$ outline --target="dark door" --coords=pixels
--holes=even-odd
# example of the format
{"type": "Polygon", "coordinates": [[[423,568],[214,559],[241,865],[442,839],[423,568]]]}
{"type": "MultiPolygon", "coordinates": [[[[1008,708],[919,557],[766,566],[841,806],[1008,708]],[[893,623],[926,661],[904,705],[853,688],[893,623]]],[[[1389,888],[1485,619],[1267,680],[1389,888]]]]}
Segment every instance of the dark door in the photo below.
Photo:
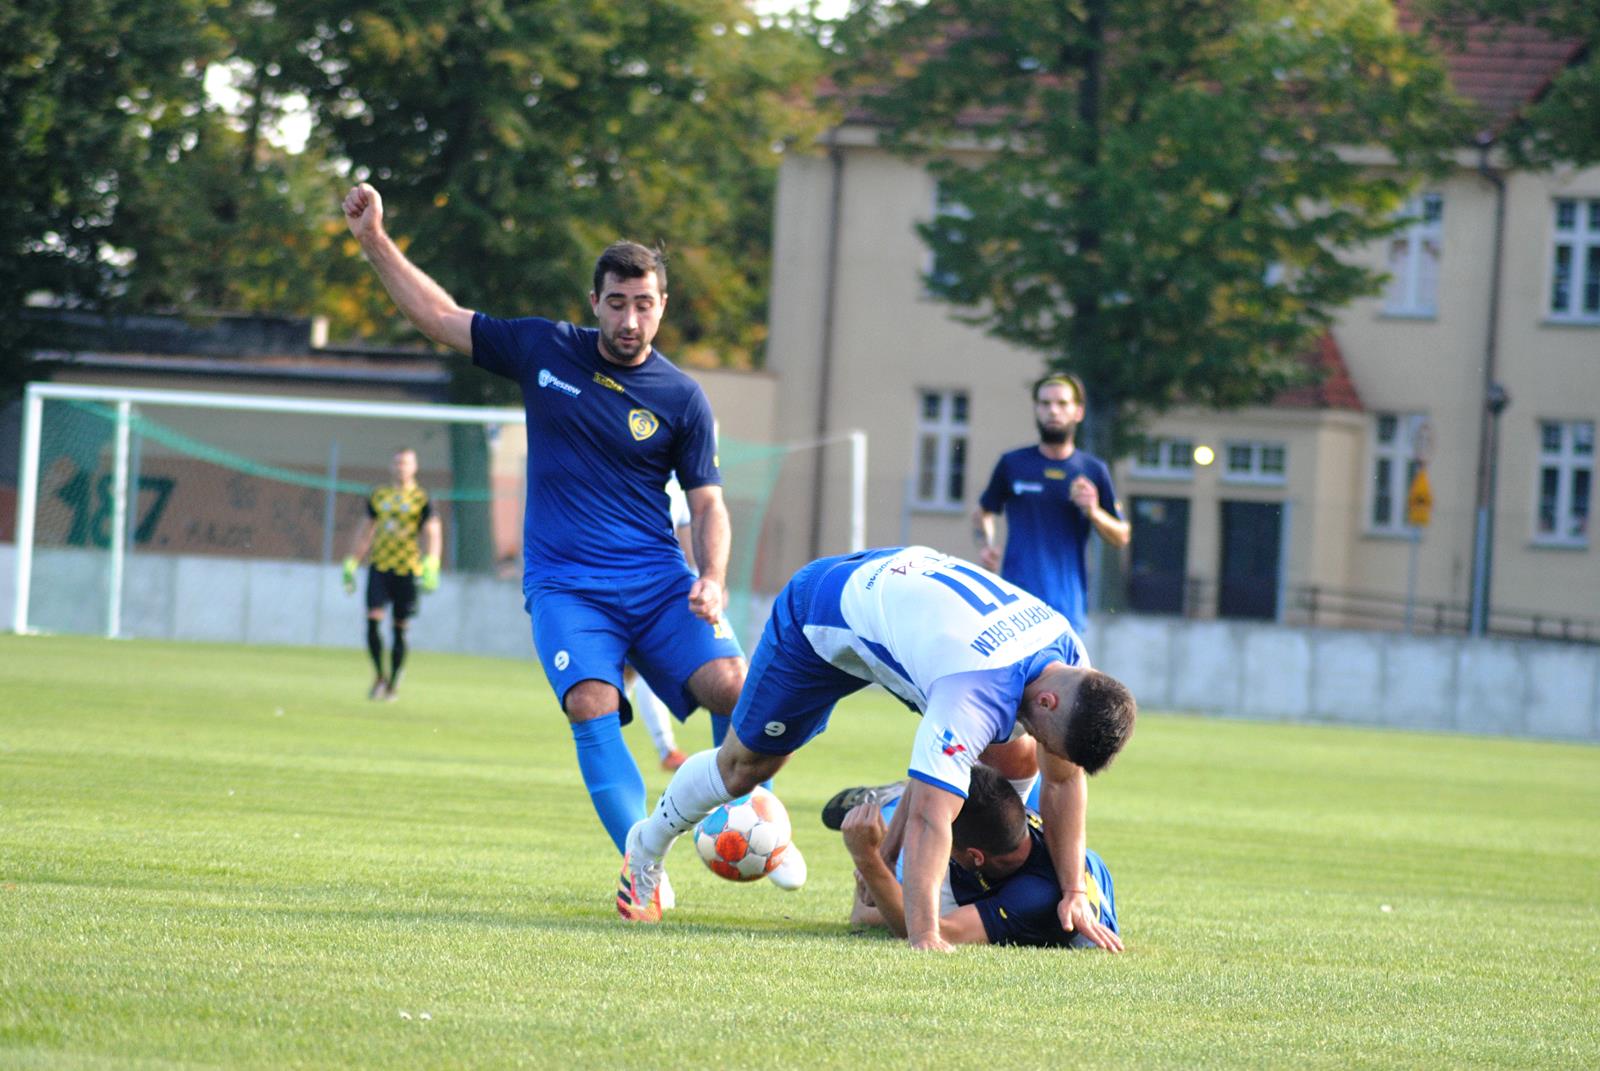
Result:
{"type": "Polygon", "coordinates": [[[1218,600],[1218,616],[1233,618],[1276,619],[1277,611],[1283,507],[1278,503],[1222,501],[1222,554],[1218,600]]]}
{"type": "Polygon", "coordinates": [[[1154,613],[1183,613],[1189,513],[1189,501],[1185,498],[1134,496],[1132,500],[1132,537],[1128,586],[1129,609],[1137,612],[1154,613]]]}

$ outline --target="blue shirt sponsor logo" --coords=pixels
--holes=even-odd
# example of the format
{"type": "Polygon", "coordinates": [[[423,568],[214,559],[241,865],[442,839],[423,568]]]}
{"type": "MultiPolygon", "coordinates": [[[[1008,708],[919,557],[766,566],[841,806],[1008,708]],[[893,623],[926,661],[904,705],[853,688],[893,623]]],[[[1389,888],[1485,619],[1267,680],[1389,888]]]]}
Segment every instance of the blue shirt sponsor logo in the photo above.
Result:
{"type": "Polygon", "coordinates": [[[537,379],[539,387],[548,389],[553,388],[572,397],[578,397],[582,390],[562,380],[545,368],[540,368],[537,379]]]}

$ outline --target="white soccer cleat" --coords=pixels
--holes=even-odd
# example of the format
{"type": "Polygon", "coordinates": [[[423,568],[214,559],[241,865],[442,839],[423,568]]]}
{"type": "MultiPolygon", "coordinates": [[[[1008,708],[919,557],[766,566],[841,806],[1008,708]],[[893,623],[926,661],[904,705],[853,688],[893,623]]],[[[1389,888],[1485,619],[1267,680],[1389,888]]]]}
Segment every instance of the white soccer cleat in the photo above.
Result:
{"type": "Polygon", "coordinates": [[[805,884],[808,874],[806,862],[797,845],[791,842],[784,851],[777,866],[767,875],[770,881],[779,888],[790,892],[798,890],[805,884]]]}
{"type": "Polygon", "coordinates": [[[657,890],[660,908],[663,913],[670,910],[674,909],[676,905],[675,894],[669,878],[663,870],[657,890]]]}

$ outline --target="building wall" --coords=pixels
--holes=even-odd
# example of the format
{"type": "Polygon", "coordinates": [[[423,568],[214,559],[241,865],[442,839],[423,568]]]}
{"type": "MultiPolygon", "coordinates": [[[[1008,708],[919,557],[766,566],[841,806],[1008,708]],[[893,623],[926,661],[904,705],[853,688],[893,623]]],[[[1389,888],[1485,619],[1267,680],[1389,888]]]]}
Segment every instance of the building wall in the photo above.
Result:
{"type": "MultiPolygon", "coordinates": [[[[785,439],[859,426],[871,435],[868,543],[921,542],[959,552],[972,547],[963,512],[938,513],[907,508],[907,482],[913,472],[917,388],[961,388],[971,397],[965,500],[970,508],[1000,452],[1034,438],[1026,385],[1043,369],[1043,356],[998,344],[926,297],[917,278],[928,257],[913,228],[933,211],[934,183],[919,166],[874,148],[869,130],[836,131],[841,159],[838,220],[830,216],[836,169],[828,154],[791,153],[780,172],[769,366],[784,385],[778,423],[785,439]],[[832,277],[832,332],[828,339],[829,235],[836,226],[839,245],[832,277]],[[818,397],[829,340],[833,354],[827,398],[818,397]]],[[[1228,487],[1214,469],[1192,476],[1188,560],[1198,580],[1215,577],[1222,498],[1288,502],[1292,529],[1284,583],[1405,594],[1411,558],[1410,538],[1371,530],[1372,428],[1380,412],[1423,412],[1430,418],[1435,446],[1429,467],[1435,506],[1418,548],[1418,599],[1466,604],[1470,598],[1478,464],[1488,345],[1495,192],[1467,159],[1458,172],[1426,188],[1445,197],[1437,314],[1424,318],[1389,315],[1382,296],[1357,301],[1339,316],[1333,331],[1366,411],[1359,413],[1268,408],[1229,413],[1177,411],[1152,420],[1148,432],[1220,445],[1231,437],[1275,438],[1289,445],[1289,477],[1282,488],[1228,487]]],[[[1553,196],[1600,197],[1600,169],[1508,176],[1496,375],[1513,397],[1502,421],[1491,602],[1496,607],[1600,619],[1600,548],[1550,549],[1533,544],[1540,419],[1600,420],[1600,328],[1548,322],[1553,196]]],[[[785,485],[781,557],[790,572],[809,556],[812,486],[796,472],[785,485]]],[[[842,465],[825,469],[819,553],[843,547],[842,465]]],[[[1170,493],[1131,476],[1124,461],[1114,467],[1124,502],[1134,493],[1170,493]]],[[[1363,262],[1383,269],[1388,247],[1381,243],[1361,254],[1363,262]]]]}

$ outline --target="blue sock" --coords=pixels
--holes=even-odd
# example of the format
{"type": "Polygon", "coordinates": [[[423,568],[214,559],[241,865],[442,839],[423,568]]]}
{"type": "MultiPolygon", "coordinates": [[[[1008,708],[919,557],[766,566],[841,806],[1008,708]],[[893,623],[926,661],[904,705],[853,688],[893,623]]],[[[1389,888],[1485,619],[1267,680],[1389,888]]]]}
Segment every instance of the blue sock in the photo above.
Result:
{"type": "Polygon", "coordinates": [[[624,851],[627,833],[634,823],[646,817],[644,781],[637,765],[623,740],[619,713],[614,712],[589,721],[572,723],[570,727],[576,746],[579,768],[599,818],[620,852],[624,851]]]}
{"type": "Polygon", "coordinates": [[[713,747],[720,747],[727,735],[731,724],[731,715],[721,715],[712,713],[710,717],[711,721],[711,734],[713,747]]]}
{"type": "Polygon", "coordinates": [[[1041,775],[1035,779],[1033,786],[1025,802],[1025,806],[1029,809],[1037,813],[1039,808],[1041,788],[1043,779],[1041,775]]]}

